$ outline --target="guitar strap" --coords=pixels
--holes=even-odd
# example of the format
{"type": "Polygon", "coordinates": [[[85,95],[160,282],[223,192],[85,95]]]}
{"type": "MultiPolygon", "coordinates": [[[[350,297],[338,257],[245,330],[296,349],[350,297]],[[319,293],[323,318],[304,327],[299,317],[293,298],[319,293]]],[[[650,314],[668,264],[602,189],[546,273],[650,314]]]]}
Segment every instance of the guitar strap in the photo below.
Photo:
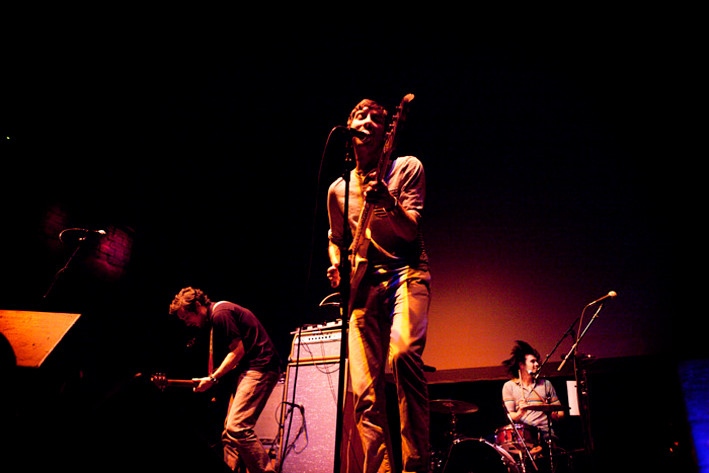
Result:
{"type": "MultiPolygon", "coordinates": [[[[369,241],[379,252],[383,254],[386,258],[396,260],[402,260],[398,257],[389,252],[378,244],[372,237],[371,239],[371,235],[368,231],[366,234],[369,241]]],[[[361,202],[364,202],[364,183],[366,176],[363,176],[355,170],[351,172],[357,177],[359,185],[361,202]]],[[[395,160],[391,160],[387,169],[386,175],[390,175],[392,169],[393,169],[395,160]]],[[[377,215],[377,209],[373,209],[374,214],[377,215]]],[[[394,191],[390,190],[390,192],[398,194],[398,191],[394,191]]],[[[385,184],[388,181],[384,180],[385,184]]],[[[356,228],[355,231],[356,234],[356,228]]]]}
{"type": "Polygon", "coordinates": [[[382,247],[372,238],[370,238],[370,243],[382,254],[387,258],[391,260],[399,261],[403,261],[403,258],[397,256],[391,253],[382,247]]]}
{"type": "MultiPolygon", "coordinates": [[[[214,371],[213,348],[213,324],[210,328],[209,352],[208,367],[208,374],[211,375],[214,371]]],[[[214,304],[211,309],[212,313],[216,307],[221,304],[227,301],[221,301],[214,304]]]]}
{"type": "Polygon", "coordinates": [[[213,372],[214,365],[213,358],[213,327],[211,327],[210,330],[209,352],[208,367],[208,373],[210,376],[213,372]]]}

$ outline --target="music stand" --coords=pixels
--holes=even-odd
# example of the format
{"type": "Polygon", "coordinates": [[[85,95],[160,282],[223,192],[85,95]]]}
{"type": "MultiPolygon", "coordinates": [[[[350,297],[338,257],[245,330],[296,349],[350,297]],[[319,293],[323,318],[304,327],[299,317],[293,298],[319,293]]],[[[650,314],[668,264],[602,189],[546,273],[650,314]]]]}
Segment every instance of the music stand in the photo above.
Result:
{"type": "Polygon", "coordinates": [[[6,337],[11,346],[15,356],[17,366],[33,368],[39,368],[79,318],[82,314],[5,310],[0,310],[0,333],[6,337]]]}

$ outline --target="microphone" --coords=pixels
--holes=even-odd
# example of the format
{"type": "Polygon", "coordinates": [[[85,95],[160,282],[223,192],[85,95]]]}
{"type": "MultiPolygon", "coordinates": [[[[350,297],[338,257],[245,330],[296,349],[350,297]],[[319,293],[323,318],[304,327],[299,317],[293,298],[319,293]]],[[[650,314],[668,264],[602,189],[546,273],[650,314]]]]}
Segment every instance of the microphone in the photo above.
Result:
{"type": "Polygon", "coordinates": [[[79,240],[85,240],[90,234],[94,234],[104,236],[107,234],[105,230],[92,230],[80,228],[69,228],[64,230],[60,232],[59,237],[60,241],[64,242],[64,234],[68,232],[72,233],[76,233],[83,234],[83,236],[79,237],[79,240]]]}
{"type": "Polygon", "coordinates": [[[617,295],[618,294],[614,291],[610,291],[609,293],[602,297],[588,304],[587,307],[595,304],[604,300],[608,298],[615,298],[617,295]]]}
{"type": "Polygon", "coordinates": [[[354,129],[346,126],[336,126],[335,128],[346,134],[351,138],[352,137],[357,137],[361,139],[363,139],[370,136],[369,134],[354,129]]]}

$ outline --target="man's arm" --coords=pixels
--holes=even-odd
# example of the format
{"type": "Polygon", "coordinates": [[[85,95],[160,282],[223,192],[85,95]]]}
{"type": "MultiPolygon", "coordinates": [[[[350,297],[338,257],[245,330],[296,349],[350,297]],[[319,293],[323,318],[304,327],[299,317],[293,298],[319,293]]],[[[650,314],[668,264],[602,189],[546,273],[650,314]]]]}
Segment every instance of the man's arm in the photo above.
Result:
{"type": "Polygon", "coordinates": [[[327,271],[327,276],[330,281],[332,287],[335,288],[339,286],[340,282],[340,274],[339,270],[340,260],[340,249],[337,245],[330,241],[328,245],[328,253],[331,264],[327,271]]]}
{"type": "Polygon", "coordinates": [[[364,195],[367,202],[385,210],[392,229],[396,235],[407,241],[412,241],[416,238],[418,231],[418,221],[419,213],[406,210],[396,198],[392,196],[387,187],[383,182],[379,181],[370,184],[365,187],[364,195]]]}
{"type": "Polygon", "coordinates": [[[245,351],[242,340],[239,340],[237,346],[225,356],[225,358],[217,369],[207,377],[201,378],[193,378],[193,383],[195,383],[194,392],[204,392],[216,384],[217,384],[219,379],[227,373],[237,367],[239,363],[245,354],[245,351]]]}

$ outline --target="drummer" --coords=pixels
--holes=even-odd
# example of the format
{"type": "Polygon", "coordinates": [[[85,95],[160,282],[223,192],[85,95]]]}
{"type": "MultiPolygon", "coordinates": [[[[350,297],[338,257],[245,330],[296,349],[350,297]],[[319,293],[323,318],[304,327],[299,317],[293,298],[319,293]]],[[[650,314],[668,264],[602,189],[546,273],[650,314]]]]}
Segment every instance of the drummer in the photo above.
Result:
{"type": "Polygon", "coordinates": [[[512,421],[516,423],[521,423],[538,429],[542,439],[547,440],[549,435],[555,438],[553,427],[550,433],[549,415],[552,420],[551,424],[564,417],[564,413],[554,387],[548,379],[535,379],[539,366],[539,352],[526,342],[518,340],[511,352],[511,357],[502,362],[512,379],[503,384],[502,393],[503,403],[512,421]]]}

